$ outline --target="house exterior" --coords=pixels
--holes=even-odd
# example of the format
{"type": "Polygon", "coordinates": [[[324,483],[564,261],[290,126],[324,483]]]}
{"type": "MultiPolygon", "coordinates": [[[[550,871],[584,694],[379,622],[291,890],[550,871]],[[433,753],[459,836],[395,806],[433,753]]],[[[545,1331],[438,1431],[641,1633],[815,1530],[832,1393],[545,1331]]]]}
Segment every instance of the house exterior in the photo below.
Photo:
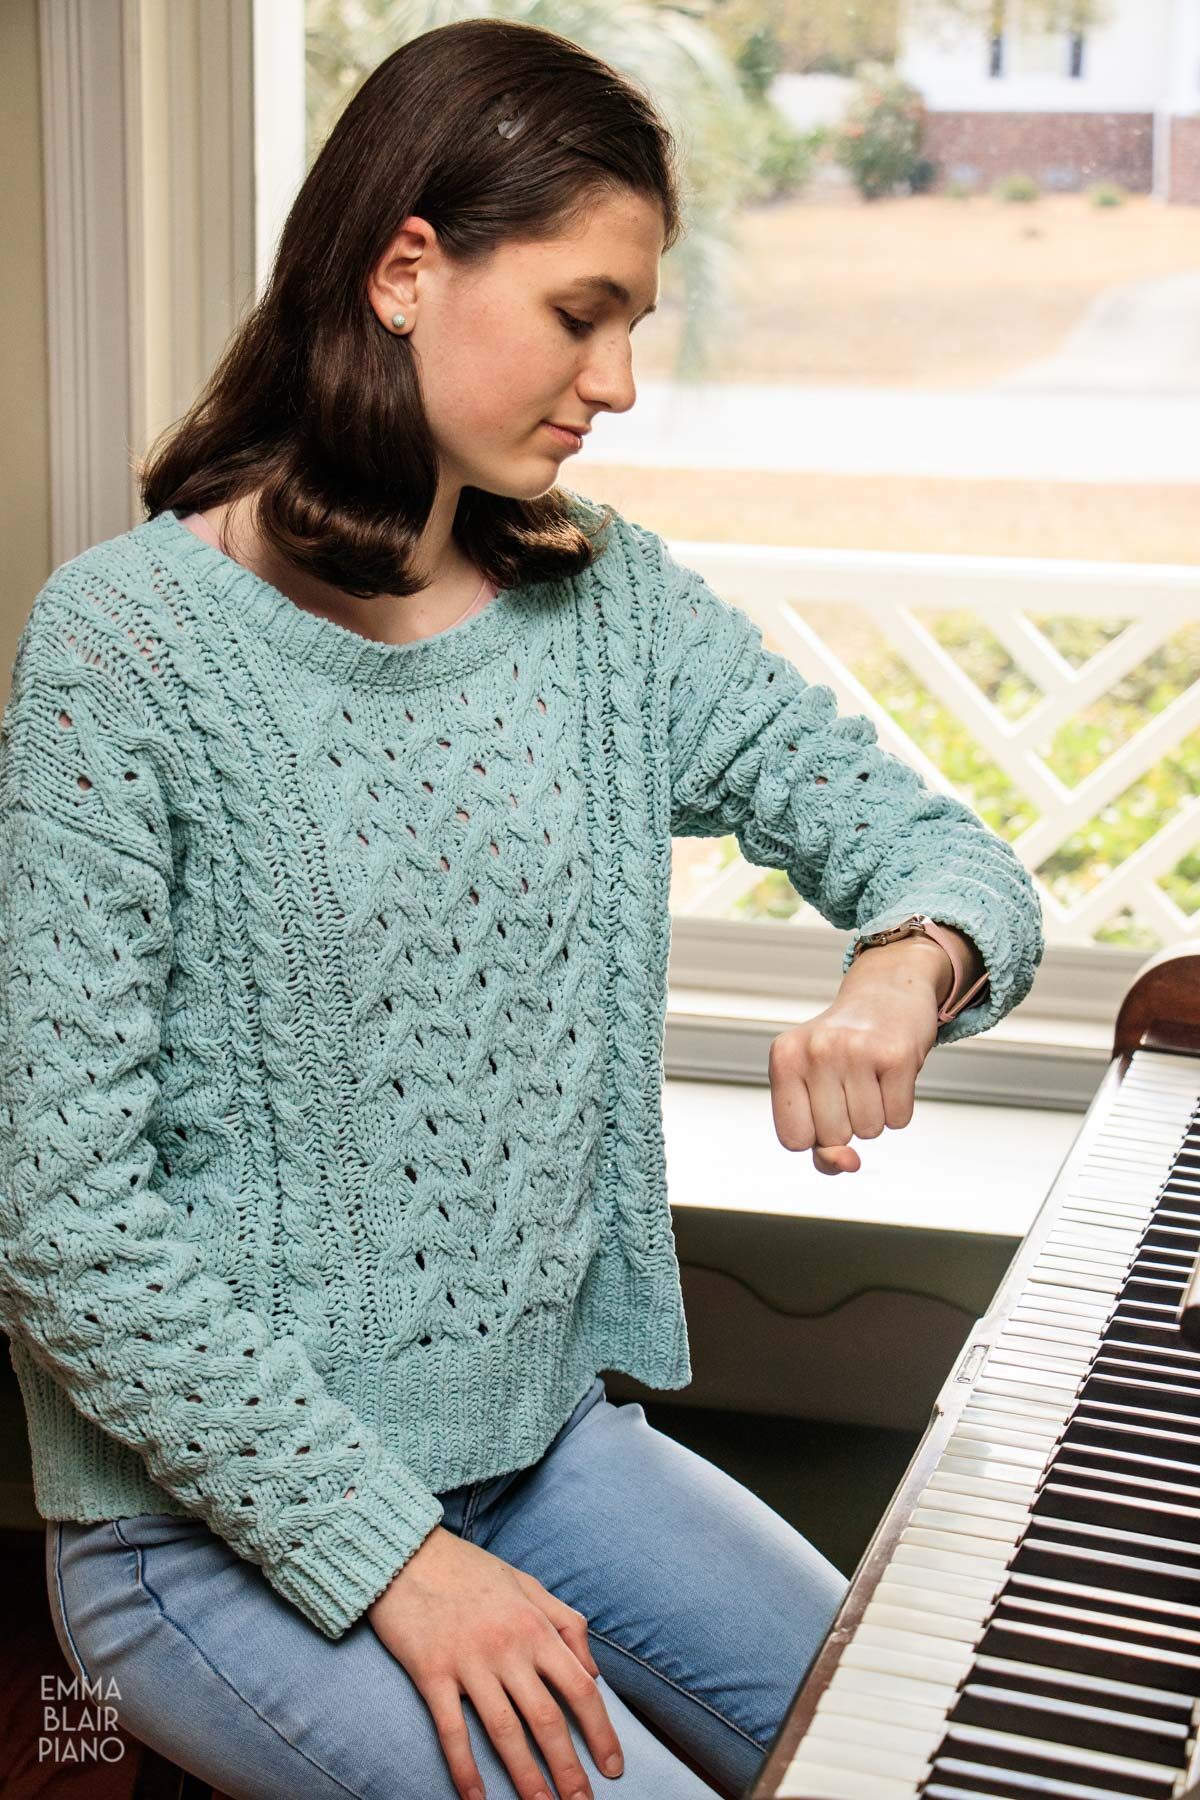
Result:
{"type": "Polygon", "coordinates": [[[1084,32],[1047,31],[1022,16],[1022,0],[1007,0],[996,9],[995,27],[954,17],[931,0],[905,0],[896,60],[897,71],[922,91],[928,111],[924,152],[938,169],[938,187],[954,181],[981,186],[1015,170],[1031,174],[1044,188],[1070,190],[1106,180],[1171,201],[1200,203],[1200,0],[1100,0],[1101,18],[1084,32]]]}

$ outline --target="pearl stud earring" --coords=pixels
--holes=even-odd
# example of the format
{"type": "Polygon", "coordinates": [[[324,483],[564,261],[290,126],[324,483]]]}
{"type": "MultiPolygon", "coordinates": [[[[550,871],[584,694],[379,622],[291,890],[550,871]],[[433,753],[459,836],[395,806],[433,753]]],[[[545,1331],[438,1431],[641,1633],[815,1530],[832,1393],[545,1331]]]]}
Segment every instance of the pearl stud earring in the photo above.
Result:
{"type": "Polygon", "coordinates": [[[406,322],[406,316],[402,313],[396,313],[392,318],[391,322],[393,327],[398,330],[402,328],[406,322]]]}

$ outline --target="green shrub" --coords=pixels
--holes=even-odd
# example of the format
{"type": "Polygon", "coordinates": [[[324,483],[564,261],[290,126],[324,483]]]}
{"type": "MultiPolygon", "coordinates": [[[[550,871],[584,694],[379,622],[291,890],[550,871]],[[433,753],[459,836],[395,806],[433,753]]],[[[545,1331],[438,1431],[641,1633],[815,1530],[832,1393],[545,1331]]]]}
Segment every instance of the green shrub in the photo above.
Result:
{"type": "Polygon", "coordinates": [[[751,136],[744,146],[747,160],[755,171],[751,198],[758,202],[797,193],[806,186],[811,176],[814,163],[827,134],[827,128],[819,126],[806,131],[797,131],[774,104],[766,102],[751,109],[751,136]]]}
{"type": "Polygon", "coordinates": [[[836,161],[849,172],[864,199],[870,200],[891,194],[901,183],[912,188],[914,180],[921,181],[924,104],[919,91],[883,64],[863,65],[857,92],[833,141],[836,161]]]}
{"type": "Polygon", "coordinates": [[[1128,191],[1117,184],[1109,183],[1096,183],[1087,189],[1087,197],[1095,207],[1115,207],[1124,203],[1128,197],[1128,191]]]}
{"type": "Polygon", "coordinates": [[[946,183],[944,187],[945,194],[952,198],[965,200],[970,198],[976,190],[970,183],[960,180],[953,180],[946,183]]]}
{"type": "Polygon", "coordinates": [[[1006,203],[1031,203],[1040,197],[1041,190],[1035,179],[1026,173],[1015,172],[1004,177],[995,184],[992,190],[994,197],[1006,203]]]}

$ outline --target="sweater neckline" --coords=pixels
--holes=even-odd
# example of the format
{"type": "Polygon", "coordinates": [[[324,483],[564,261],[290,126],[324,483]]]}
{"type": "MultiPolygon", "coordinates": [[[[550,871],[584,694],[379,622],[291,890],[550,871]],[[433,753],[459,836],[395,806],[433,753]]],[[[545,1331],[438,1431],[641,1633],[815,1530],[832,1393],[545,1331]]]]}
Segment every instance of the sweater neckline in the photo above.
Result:
{"type": "Polygon", "coordinates": [[[363,635],[321,615],[305,610],[260,576],[193,532],[174,508],[168,508],[134,528],[168,560],[182,564],[207,595],[225,603],[245,628],[283,655],[347,684],[406,690],[466,673],[481,665],[516,638],[528,589],[500,588],[486,606],[453,625],[406,643],[389,643],[363,635]]]}

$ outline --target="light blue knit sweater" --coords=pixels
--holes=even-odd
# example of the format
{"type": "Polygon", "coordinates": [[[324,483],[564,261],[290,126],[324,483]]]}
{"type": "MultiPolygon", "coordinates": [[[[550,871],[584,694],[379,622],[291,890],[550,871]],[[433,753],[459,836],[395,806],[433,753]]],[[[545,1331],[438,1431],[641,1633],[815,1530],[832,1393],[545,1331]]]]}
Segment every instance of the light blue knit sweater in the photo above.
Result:
{"type": "Polygon", "coordinates": [[[735,835],[751,861],[776,868],[838,928],[871,929],[922,910],[970,934],[990,969],[989,996],[939,1032],[943,1042],[986,1029],[1026,995],[1041,951],[1040,908],[1011,849],[956,800],[931,794],[861,717],[837,718],[831,691],[806,682],[651,531],[616,517],[591,570],[507,591],[463,624],[407,645],[383,645],[303,610],[165,513],[62,564],[38,595],[21,638],[0,749],[0,988],[5,1009],[0,1085],[0,1311],[26,1408],[40,1515],[86,1521],[155,1510],[199,1515],[330,1639],[355,1622],[443,1516],[438,1492],[533,1463],[599,1371],[622,1370],[660,1390],[683,1387],[692,1375],[665,1184],[661,1108],[671,835],[735,835]]]}

